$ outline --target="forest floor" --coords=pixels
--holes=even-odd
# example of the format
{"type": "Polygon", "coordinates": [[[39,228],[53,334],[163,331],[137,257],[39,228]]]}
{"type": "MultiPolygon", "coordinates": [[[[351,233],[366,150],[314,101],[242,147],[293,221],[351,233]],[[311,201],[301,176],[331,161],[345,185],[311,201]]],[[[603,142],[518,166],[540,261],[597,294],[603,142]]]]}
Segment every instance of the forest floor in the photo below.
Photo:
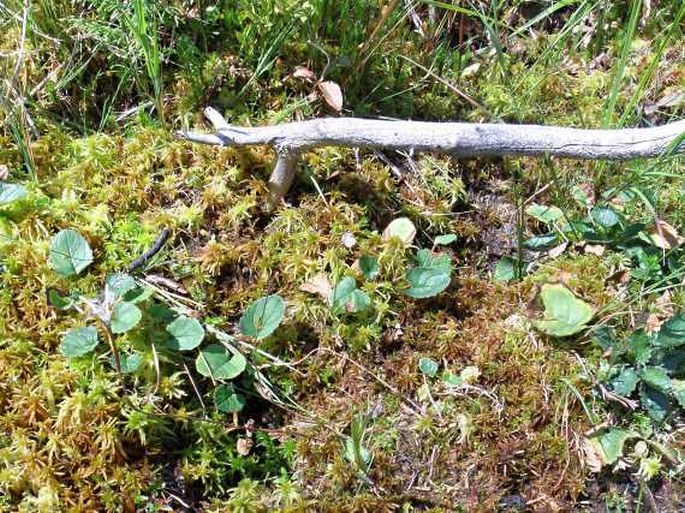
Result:
{"type": "Polygon", "coordinates": [[[684,3],[672,1],[436,2],[289,0],[160,3],[48,0],[0,4],[0,459],[0,511],[499,511],[676,512],[685,510],[684,462],[685,438],[685,274],[683,157],[673,152],[651,160],[595,162],[544,157],[453,159],[438,154],[326,148],[304,153],[295,183],[279,206],[269,206],[267,184],[275,157],[268,147],[232,148],[196,145],[175,136],[177,130],[211,131],[201,114],[210,105],[235,125],[256,126],[330,115],[442,121],[531,123],[592,128],[653,126],[684,118],[685,108],[684,3]]]}

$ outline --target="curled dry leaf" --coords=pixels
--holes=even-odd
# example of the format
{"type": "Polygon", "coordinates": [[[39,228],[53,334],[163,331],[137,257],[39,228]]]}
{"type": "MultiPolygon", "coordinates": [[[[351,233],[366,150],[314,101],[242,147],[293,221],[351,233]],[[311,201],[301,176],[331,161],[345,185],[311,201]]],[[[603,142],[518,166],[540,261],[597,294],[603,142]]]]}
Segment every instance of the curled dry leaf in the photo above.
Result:
{"type": "Polygon", "coordinates": [[[340,87],[336,82],[330,81],[325,81],[317,83],[318,89],[325,103],[332,109],[337,112],[341,112],[343,105],[343,96],[340,87]]]}
{"type": "Polygon", "coordinates": [[[248,456],[250,453],[253,446],[253,440],[249,438],[239,437],[236,443],[236,448],[238,453],[242,456],[248,456]]]}
{"type": "Polygon", "coordinates": [[[300,290],[306,292],[318,295],[326,300],[329,298],[332,292],[332,286],[325,273],[319,273],[309,280],[300,286],[300,290]]]}
{"type": "Polygon", "coordinates": [[[1,166],[0,164],[0,181],[3,181],[7,179],[9,175],[9,167],[6,165],[2,164],[1,166]]]}
{"type": "Polygon", "coordinates": [[[562,254],[566,249],[568,245],[568,241],[554,247],[549,250],[548,255],[551,258],[556,258],[562,254]]]}
{"type": "Polygon", "coordinates": [[[685,239],[679,235],[675,228],[664,221],[657,219],[649,230],[649,237],[652,243],[657,247],[664,250],[669,250],[674,248],[681,244],[685,239]]]}
{"type": "Polygon", "coordinates": [[[604,464],[601,453],[597,446],[588,437],[584,437],[582,441],[582,448],[584,456],[584,463],[592,473],[598,473],[601,471],[604,464]]]}
{"type": "Polygon", "coordinates": [[[294,71],[292,74],[293,77],[303,79],[307,81],[314,82],[317,80],[317,75],[311,70],[304,66],[296,66],[294,71]]]}
{"type": "Polygon", "coordinates": [[[665,95],[657,101],[656,106],[661,107],[677,107],[685,105],[685,90],[678,90],[665,95]]]}
{"type": "Polygon", "coordinates": [[[664,320],[659,317],[659,315],[653,313],[648,316],[646,323],[646,329],[647,333],[652,333],[657,332],[660,328],[664,321],[664,320]]]}
{"type": "Polygon", "coordinates": [[[583,249],[586,254],[593,254],[597,256],[601,256],[604,254],[606,247],[600,244],[586,244],[583,249]]]}

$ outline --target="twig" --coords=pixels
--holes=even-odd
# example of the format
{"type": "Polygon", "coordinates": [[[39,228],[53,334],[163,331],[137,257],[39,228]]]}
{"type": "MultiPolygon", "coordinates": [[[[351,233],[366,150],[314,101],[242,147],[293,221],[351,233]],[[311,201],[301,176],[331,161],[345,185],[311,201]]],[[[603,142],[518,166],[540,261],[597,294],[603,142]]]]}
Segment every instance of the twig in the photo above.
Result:
{"type": "Polygon", "coordinates": [[[160,233],[154,242],[153,246],[142,255],[131,263],[128,268],[128,272],[130,273],[141,267],[161,250],[164,244],[169,236],[170,232],[168,228],[164,228],[160,233]]]}
{"type": "Polygon", "coordinates": [[[433,78],[455,93],[460,97],[485,114],[492,119],[496,119],[496,116],[484,106],[452,84],[429,69],[410,58],[403,55],[399,55],[405,60],[411,63],[425,72],[425,73],[433,78]]]}

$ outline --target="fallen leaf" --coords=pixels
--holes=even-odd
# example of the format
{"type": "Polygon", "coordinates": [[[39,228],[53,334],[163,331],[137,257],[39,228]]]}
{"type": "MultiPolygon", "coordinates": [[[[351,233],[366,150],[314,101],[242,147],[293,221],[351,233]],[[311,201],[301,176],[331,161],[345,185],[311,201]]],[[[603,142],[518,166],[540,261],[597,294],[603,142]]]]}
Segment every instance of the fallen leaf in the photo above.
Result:
{"type": "Polygon", "coordinates": [[[562,254],[566,249],[568,245],[568,241],[554,247],[549,250],[548,255],[551,258],[556,258],[562,254]]]}
{"type": "Polygon", "coordinates": [[[604,464],[601,451],[594,442],[585,436],[582,441],[582,448],[584,456],[584,464],[587,466],[591,473],[598,473],[601,471],[604,464]]]}
{"type": "Polygon", "coordinates": [[[666,290],[660,297],[655,300],[654,306],[658,308],[658,313],[670,318],[674,315],[674,311],[671,293],[669,290],[666,290]]]}
{"type": "Polygon", "coordinates": [[[239,455],[244,456],[248,456],[250,453],[253,446],[253,441],[248,438],[239,437],[236,444],[236,448],[239,455]]]}
{"type": "Polygon", "coordinates": [[[332,292],[332,287],[325,273],[319,273],[299,287],[301,291],[307,292],[318,295],[324,299],[328,299],[332,292]]]}
{"type": "Polygon", "coordinates": [[[2,164],[1,166],[0,164],[0,181],[6,180],[8,178],[9,174],[9,167],[6,165],[2,164]]]}
{"type": "Polygon", "coordinates": [[[660,318],[657,314],[652,313],[648,317],[646,321],[646,329],[647,333],[653,333],[659,330],[664,321],[664,320],[660,318]]]}
{"type": "Polygon", "coordinates": [[[677,91],[667,94],[657,101],[656,105],[659,107],[676,107],[685,104],[685,90],[680,90],[682,91],[677,91]]]}
{"type": "Polygon", "coordinates": [[[304,66],[296,66],[294,71],[291,75],[295,78],[300,78],[309,81],[314,82],[318,79],[315,73],[304,66]]]}
{"type": "Polygon", "coordinates": [[[336,82],[330,81],[318,82],[317,86],[324,100],[328,106],[336,112],[341,112],[343,105],[343,96],[340,87],[336,82]]]}
{"type": "Polygon", "coordinates": [[[480,63],[476,62],[464,68],[462,72],[462,77],[465,78],[476,75],[480,69],[481,65],[480,63]]]}
{"type": "Polygon", "coordinates": [[[601,256],[604,254],[606,247],[600,244],[586,244],[584,247],[584,252],[587,254],[593,254],[597,256],[601,256]]]}
{"type": "Polygon", "coordinates": [[[653,244],[657,247],[664,250],[669,250],[681,244],[685,239],[679,235],[675,228],[664,221],[656,219],[649,231],[649,237],[653,244]]]}
{"type": "Polygon", "coordinates": [[[347,249],[352,249],[355,245],[356,247],[357,242],[356,238],[353,233],[349,232],[344,232],[341,239],[343,244],[347,249]]]}

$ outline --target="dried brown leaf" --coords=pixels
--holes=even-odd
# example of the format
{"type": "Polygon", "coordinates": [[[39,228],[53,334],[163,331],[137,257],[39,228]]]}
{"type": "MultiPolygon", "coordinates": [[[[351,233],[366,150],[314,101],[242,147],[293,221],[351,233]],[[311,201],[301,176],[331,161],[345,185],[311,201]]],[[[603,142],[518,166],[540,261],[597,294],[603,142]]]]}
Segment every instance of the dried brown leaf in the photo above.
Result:
{"type": "Polygon", "coordinates": [[[9,169],[8,165],[0,164],[0,181],[6,180],[8,178],[9,174],[9,169]]]}
{"type": "Polygon", "coordinates": [[[292,74],[293,77],[303,79],[307,81],[314,82],[317,80],[317,75],[311,70],[304,66],[296,66],[294,71],[292,74]]]}
{"type": "Polygon", "coordinates": [[[592,473],[599,473],[602,469],[604,462],[601,451],[591,439],[584,437],[582,440],[582,448],[584,456],[584,463],[592,473]]]}
{"type": "Polygon", "coordinates": [[[300,290],[306,292],[318,295],[324,299],[328,299],[332,291],[332,286],[325,273],[319,273],[309,280],[300,286],[300,290]]]}
{"type": "Polygon", "coordinates": [[[659,330],[664,321],[664,320],[659,317],[659,315],[653,313],[648,316],[646,323],[646,329],[647,333],[653,333],[659,330]]]}
{"type": "Polygon", "coordinates": [[[597,256],[601,256],[604,254],[606,247],[600,244],[586,244],[584,247],[584,252],[587,254],[593,254],[597,256]]]}
{"type": "Polygon", "coordinates": [[[677,107],[682,106],[685,102],[685,90],[681,90],[679,91],[675,91],[665,95],[657,101],[656,105],[659,107],[677,107]]]}
{"type": "Polygon", "coordinates": [[[556,258],[562,254],[566,249],[568,245],[568,242],[565,242],[561,244],[552,248],[548,251],[548,256],[551,258],[556,258]]]}
{"type": "Polygon", "coordinates": [[[660,249],[669,250],[674,248],[681,244],[685,239],[679,235],[675,228],[664,221],[656,219],[649,232],[649,236],[653,244],[660,249]]]}
{"type": "Polygon", "coordinates": [[[340,86],[335,82],[329,81],[318,82],[317,86],[322,97],[327,105],[336,112],[341,112],[343,105],[343,95],[340,86]]]}
{"type": "Polygon", "coordinates": [[[248,456],[250,453],[253,446],[253,440],[248,438],[239,437],[236,443],[236,448],[239,455],[244,456],[248,456]]]}

